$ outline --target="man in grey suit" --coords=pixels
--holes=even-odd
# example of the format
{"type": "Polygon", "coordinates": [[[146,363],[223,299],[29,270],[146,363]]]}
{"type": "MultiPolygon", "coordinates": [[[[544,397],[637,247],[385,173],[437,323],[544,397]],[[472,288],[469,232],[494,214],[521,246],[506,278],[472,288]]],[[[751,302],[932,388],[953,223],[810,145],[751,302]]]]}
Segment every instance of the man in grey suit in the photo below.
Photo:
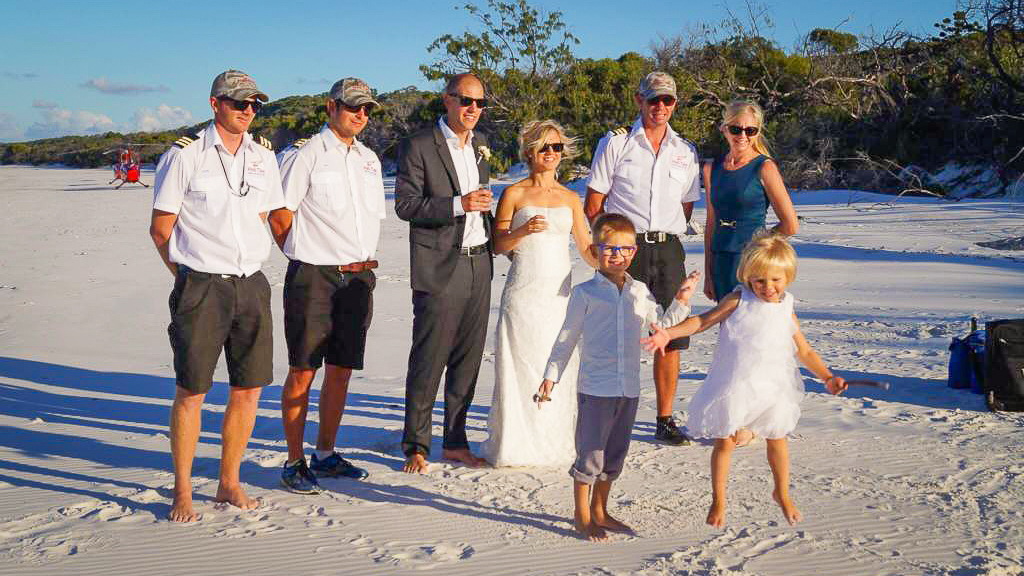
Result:
{"type": "Polygon", "coordinates": [[[465,430],[467,412],[473,397],[487,330],[492,272],[491,225],[491,194],[487,186],[489,170],[486,160],[490,153],[483,135],[472,132],[487,105],[481,80],[469,73],[450,78],[442,96],[446,111],[437,124],[409,137],[400,149],[394,206],[398,217],[410,223],[411,286],[414,310],[413,333],[406,384],[405,422],[402,445],[407,458],[403,471],[410,473],[426,472],[431,438],[431,416],[441,375],[445,370],[443,458],[478,467],[484,461],[470,452],[465,430]]]}

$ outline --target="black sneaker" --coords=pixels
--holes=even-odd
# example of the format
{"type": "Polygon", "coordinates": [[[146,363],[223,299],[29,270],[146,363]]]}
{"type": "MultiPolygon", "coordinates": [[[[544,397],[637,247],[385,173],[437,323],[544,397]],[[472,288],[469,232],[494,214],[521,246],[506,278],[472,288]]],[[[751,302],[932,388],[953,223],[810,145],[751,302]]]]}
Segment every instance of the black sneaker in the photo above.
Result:
{"type": "Polygon", "coordinates": [[[669,418],[668,420],[662,422],[658,422],[656,427],[655,438],[668,444],[678,446],[685,446],[690,445],[692,439],[678,428],[673,419],[669,418]]]}
{"type": "Polygon", "coordinates": [[[307,466],[304,459],[294,465],[290,465],[286,462],[283,467],[281,477],[281,482],[283,486],[294,493],[305,494],[318,494],[321,490],[319,485],[316,479],[307,466]]]}

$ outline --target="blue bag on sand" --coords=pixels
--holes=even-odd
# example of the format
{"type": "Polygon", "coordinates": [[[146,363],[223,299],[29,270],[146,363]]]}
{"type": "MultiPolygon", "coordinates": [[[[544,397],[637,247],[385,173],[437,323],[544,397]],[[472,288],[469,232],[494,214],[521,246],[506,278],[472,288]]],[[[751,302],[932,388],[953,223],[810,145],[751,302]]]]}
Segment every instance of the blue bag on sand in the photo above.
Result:
{"type": "Polygon", "coordinates": [[[950,353],[948,371],[947,385],[951,388],[958,389],[969,388],[971,385],[971,375],[969,355],[970,351],[965,338],[953,337],[949,349],[950,353]]]}
{"type": "Polygon", "coordinates": [[[986,330],[978,330],[973,332],[964,339],[968,351],[967,355],[970,381],[970,388],[973,393],[979,394],[983,394],[985,361],[985,354],[986,330]]]}

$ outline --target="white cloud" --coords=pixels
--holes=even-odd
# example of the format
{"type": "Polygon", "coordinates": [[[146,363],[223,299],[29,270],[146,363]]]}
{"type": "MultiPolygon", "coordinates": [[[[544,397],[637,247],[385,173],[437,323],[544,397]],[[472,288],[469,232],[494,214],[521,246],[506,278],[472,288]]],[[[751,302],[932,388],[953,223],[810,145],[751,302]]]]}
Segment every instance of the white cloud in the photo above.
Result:
{"type": "Polygon", "coordinates": [[[161,104],[154,109],[146,108],[140,108],[136,110],[131,119],[125,127],[126,131],[153,131],[180,127],[192,123],[192,115],[189,111],[177,106],[170,106],[166,104],[161,104]]]}
{"type": "Polygon", "coordinates": [[[24,135],[23,131],[20,129],[16,120],[12,115],[6,113],[0,112],[0,141],[16,141],[22,139],[24,135]]]}
{"type": "Polygon", "coordinates": [[[169,88],[163,85],[155,86],[151,86],[135,84],[112,82],[103,77],[88,80],[80,85],[82,87],[93,89],[103,93],[120,95],[144,93],[149,92],[168,92],[169,88]]]}
{"type": "Polygon", "coordinates": [[[93,134],[116,130],[117,126],[110,118],[105,115],[82,110],[72,110],[56,107],[38,107],[43,118],[29,126],[25,131],[25,137],[29,139],[37,139],[71,135],[93,134]]]}

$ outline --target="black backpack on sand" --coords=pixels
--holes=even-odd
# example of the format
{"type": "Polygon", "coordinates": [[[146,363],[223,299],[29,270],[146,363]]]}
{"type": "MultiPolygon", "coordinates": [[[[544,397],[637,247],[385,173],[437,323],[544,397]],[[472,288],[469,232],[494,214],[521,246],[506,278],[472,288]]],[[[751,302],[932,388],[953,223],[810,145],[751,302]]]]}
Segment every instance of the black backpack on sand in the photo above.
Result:
{"type": "Polygon", "coordinates": [[[1024,319],[998,320],[986,323],[985,364],[983,390],[986,395],[986,403],[989,409],[995,411],[1024,411],[1024,319]]]}

